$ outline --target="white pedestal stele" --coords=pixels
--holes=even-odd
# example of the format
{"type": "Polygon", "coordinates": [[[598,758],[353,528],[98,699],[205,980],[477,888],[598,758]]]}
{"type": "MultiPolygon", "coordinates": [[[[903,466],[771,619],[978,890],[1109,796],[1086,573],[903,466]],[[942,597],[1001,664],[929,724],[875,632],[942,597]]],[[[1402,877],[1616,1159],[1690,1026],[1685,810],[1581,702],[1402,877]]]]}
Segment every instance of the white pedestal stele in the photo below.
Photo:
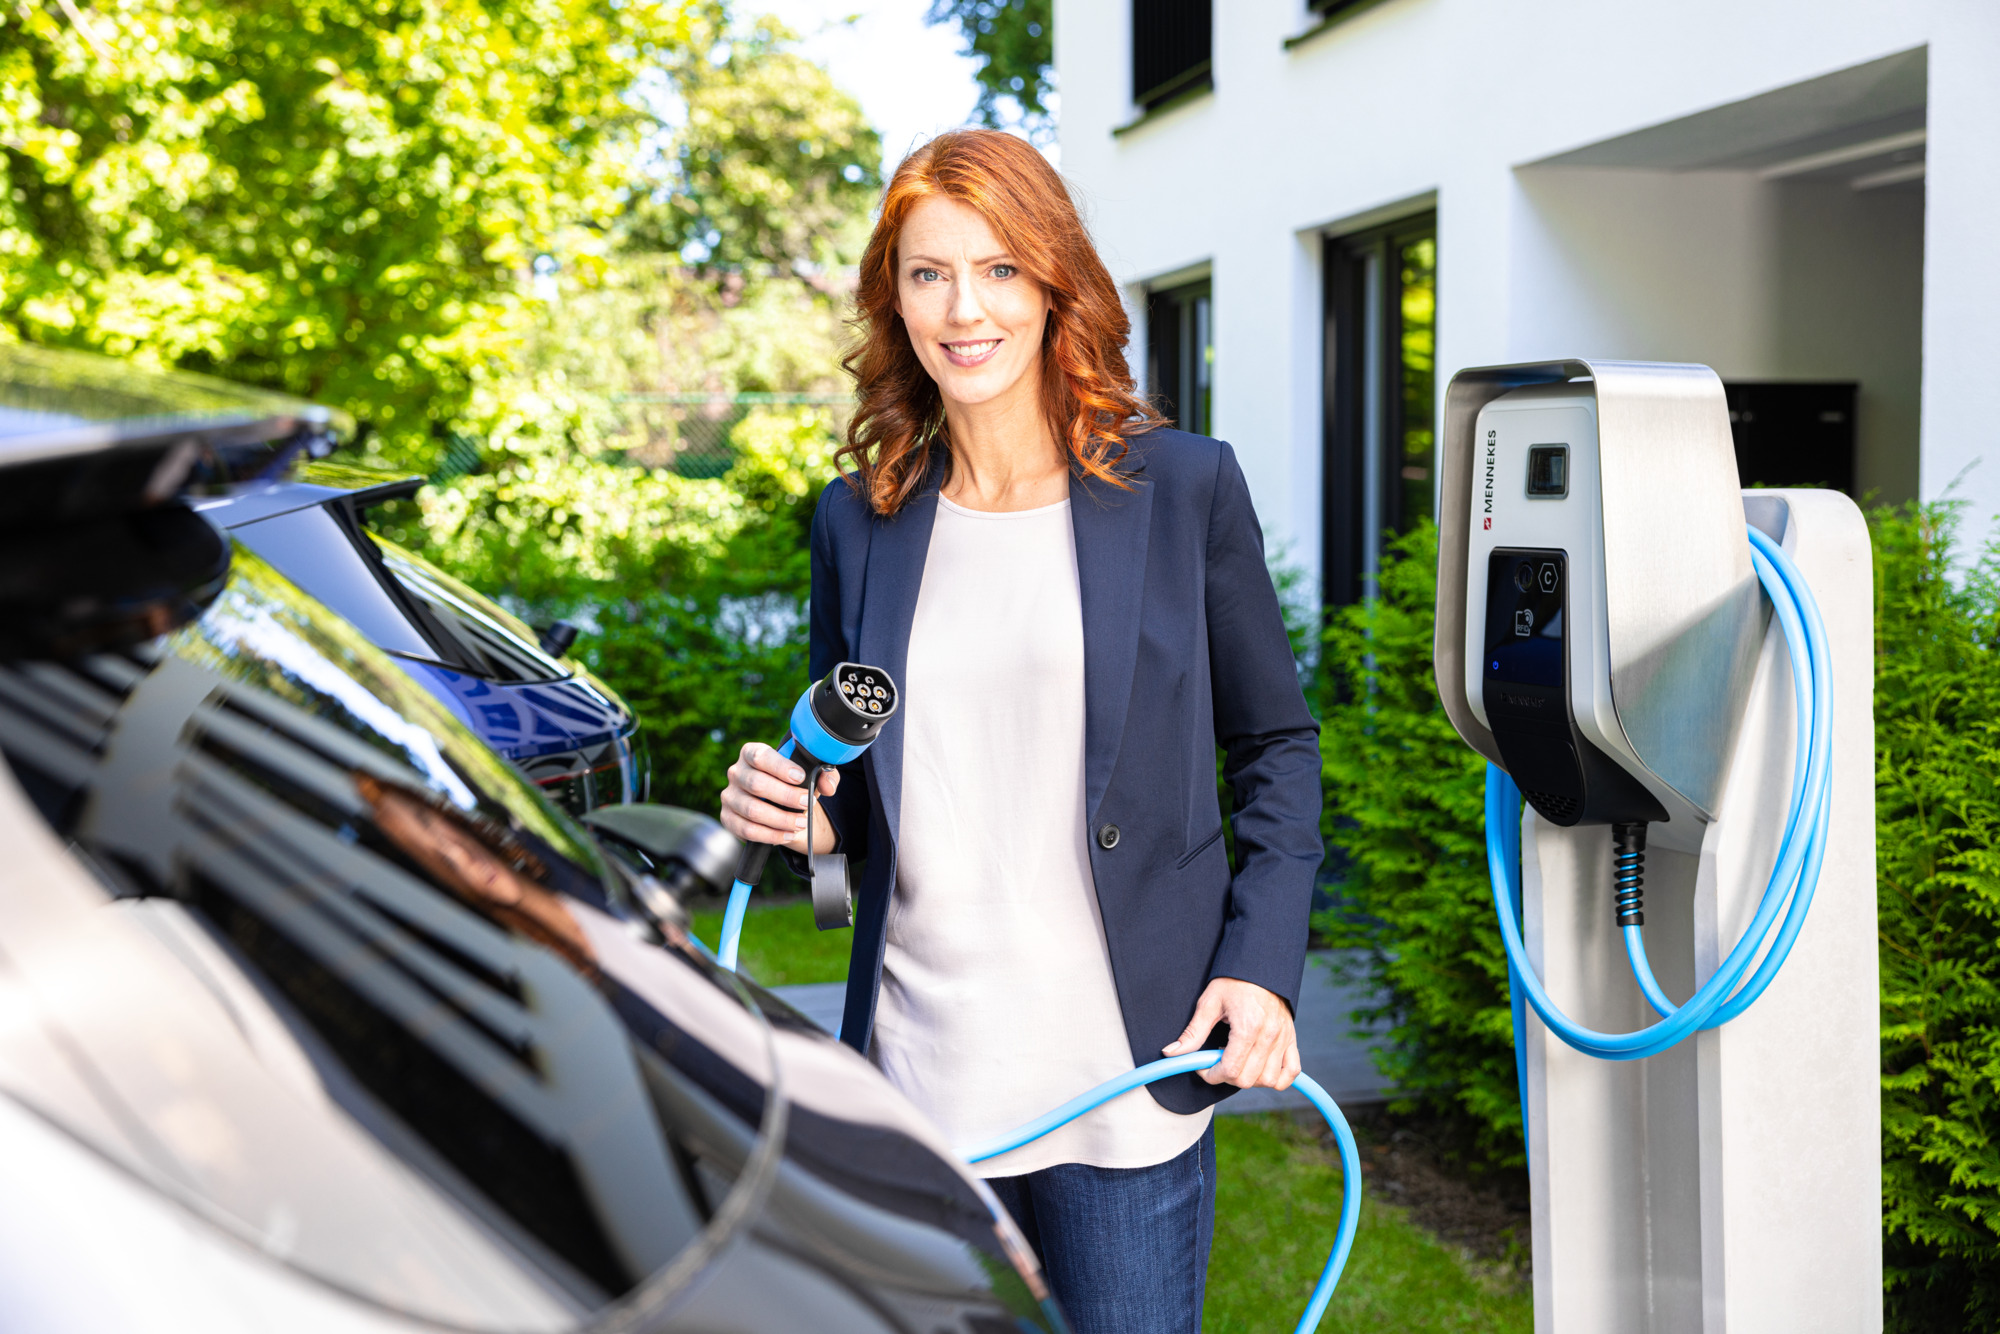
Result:
{"type": "MultiPolygon", "coordinates": [[[[1866,524],[1852,501],[1832,491],[1746,492],[1746,507],[1801,568],[1822,610],[1834,664],[1832,806],[1827,852],[1810,915],[1783,971],[1744,1016],[1645,1061],[1605,1062],[1571,1050],[1530,1013],[1526,1030],[1536,1334],[1874,1334],[1882,1328],[1878,1004],[1872,705],[1872,573],[1866,524]]],[[[1644,878],[1648,954],[1669,997],[1682,1001],[1715,970],[1750,921],[1775,859],[1793,774],[1794,700],[1785,642],[1772,618],[1718,817],[1691,848],[1693,832],[1652,828],[1644,878]]],[[[1613,908],[1609,828],[1558,829],[1527,812],[1522,829],[1525,942],[1553,999],[1574,1020],[1603,1031],[1631,1031],[1656,1020],[1631,978],[1613,908]]]]}

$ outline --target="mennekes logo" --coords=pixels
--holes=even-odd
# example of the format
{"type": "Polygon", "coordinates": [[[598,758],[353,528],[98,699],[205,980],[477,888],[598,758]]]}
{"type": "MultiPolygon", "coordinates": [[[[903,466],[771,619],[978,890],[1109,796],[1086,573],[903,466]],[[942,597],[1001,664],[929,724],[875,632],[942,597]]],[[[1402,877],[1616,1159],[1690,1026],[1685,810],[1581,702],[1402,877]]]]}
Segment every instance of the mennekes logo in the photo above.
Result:
{"type": "Polygon", "coordinates": [[[1489,429],[1485,447],[1484,504],[1483,513],[1487,516],[1484,521],[1483,528],[1490,531],[1492,524],[1491,518],[1494,502],[1494,490],[1497,467],[1497,429],[1489,429]]]}

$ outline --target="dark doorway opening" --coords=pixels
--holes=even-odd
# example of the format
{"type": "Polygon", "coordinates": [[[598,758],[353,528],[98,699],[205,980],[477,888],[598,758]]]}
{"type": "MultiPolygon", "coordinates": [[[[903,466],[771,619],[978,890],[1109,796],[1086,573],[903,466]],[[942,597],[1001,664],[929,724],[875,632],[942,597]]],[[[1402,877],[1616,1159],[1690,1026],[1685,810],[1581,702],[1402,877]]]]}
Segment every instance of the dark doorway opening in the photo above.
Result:
{"type": "Polygon", "coordinates": [[[1327,239],[1325,253],[1324,466],[1322,596],[1328,606],[1345,605],[1372,596],[1385,542],[1433,513],[1435,476],[1436,216],[1429,213],[1367,232],[1327,239]]]}
{"type": "Polygon", "coordinates": [[[1859,387],[1855,382],[1737,382],[1724,384],[1739,474],[1743,486],[1819,486],[1840,490],[1856,498],[1856,409],[1859,387]]]}

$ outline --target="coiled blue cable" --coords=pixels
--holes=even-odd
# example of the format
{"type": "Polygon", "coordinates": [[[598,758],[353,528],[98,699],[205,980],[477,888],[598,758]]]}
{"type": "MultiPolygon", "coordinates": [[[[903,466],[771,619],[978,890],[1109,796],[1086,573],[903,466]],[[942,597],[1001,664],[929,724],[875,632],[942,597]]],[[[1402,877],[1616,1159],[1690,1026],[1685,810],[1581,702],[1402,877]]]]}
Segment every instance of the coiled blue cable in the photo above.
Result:
{"type": "MultiPolygon", "coordinates": [[[[1327,1122],[1335,1137],[1341,1157],[1343,1185],[1342,1207],[1334,1244],[1305,1310],[1295,1328],[1295,1334],[1309,1334],[1317,1328],[1347,1262],[1358,1227],[1361,1198],[1361,1171],[1358,1150],[1351,1128],[1335,1102],[1316,1081],[1301,1073],[1291,1085],[1302,1093],[1327,1122]]],[[[1030,1143],[1112,1099],[1160,1079],[1210,1068],[1222,1058],[1222,1051],[1206,1050],[1156,1061],[1108,1080],[1040,1117],[965,1152],[968,1163],[976,1164],[1030,1143]]]]}
{"type": "Polygon", "coordinates": [[[1662,1020],[1631,1034],[1604,1034],[1574,1023],[1553,1003],[1531,968],[1522,942],[1519,861],[1520,793],[1507,773],[1489,764],[1486,779],[1487,850],[1496,913],[1507,955],[1515,1021],[1517,1076],[1522,1082],[1524,1133],[1526,1121],[1523,999],[1558,1037],[1575,1049],[1608,1060],[1637,1060],[1666,1050],[1696,1031],[1717,1027],[1742,1014],[1763,992],[1785,962],[1809,909],[1824,856],[1831,804],[1831,658],[1821,614],[1802,573],[1776,543],[1755,528],[1748,529],[1753,568],[1771,599],[1792,664],[1797,715],[1794,780],[1777,861],[1750,926],[1713,975],[1685,1004],[1675,1006],[1652,975],[1639,926],[1623,928],[1634,978],[1662,1020]],[[1746,983],[1743,979],[1761,950],[1764,957],[1746,983]],[[1782,911],[1783,923],[1771,934],[1782,911]]]}

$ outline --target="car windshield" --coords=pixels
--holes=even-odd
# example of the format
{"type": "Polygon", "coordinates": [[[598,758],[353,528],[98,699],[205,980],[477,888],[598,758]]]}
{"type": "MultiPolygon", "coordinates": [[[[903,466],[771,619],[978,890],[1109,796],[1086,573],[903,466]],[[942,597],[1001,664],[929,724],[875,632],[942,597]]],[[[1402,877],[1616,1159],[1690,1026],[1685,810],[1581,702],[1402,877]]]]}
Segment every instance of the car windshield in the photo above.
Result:
{"type": "Polygon", "coordinates": [[[381,536],[370,533],[392,575],[430,614],[436,632],[448,636],[455,651],[445,659],[462,664],[469,673],[493,681],[515,684],[563,680],[572,674],[567,666],[539,649],[537,632],[473,589],[381,536]]]}
{"type": "Polygon", "coordinates": [[[340,719],[351,733],[423,775],[427,784],[463,812],[516,827],[600,878],[605,872],[594,844],[543,798],[521,773],[465,730],[429,692],[376,655],[357,631],[298,596],[272,568],[238,545],[230,585],[199,621],[175,635],[174,652],[322,716],[340,719]]]}

